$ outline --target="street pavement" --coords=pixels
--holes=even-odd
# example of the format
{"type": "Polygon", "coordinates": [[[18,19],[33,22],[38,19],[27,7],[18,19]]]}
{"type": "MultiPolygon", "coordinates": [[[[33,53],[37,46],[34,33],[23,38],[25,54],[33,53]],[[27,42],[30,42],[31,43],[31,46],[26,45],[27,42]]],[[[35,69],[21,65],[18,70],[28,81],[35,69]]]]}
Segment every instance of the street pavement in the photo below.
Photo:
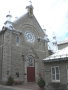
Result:
{"type": "Polygon", "coordinates": [[[10,88],[3,86],[0,85],[0,90],[12,90],[14,89],[10,88]]]}

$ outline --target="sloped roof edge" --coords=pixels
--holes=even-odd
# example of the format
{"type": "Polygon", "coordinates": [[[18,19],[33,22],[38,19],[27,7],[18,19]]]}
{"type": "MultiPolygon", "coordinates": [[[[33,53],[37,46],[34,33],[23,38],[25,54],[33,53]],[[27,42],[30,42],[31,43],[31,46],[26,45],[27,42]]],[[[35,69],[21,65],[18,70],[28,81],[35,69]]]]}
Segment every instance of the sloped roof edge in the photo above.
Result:
{"type": "Polygon", "coordinates": [[[43,61],[46,61],[51,60],[53,61],[59,59],[63,58],[61,59],[68,58],[68,46],[63,49],[61,50],[58,50],[55,54],[51,55],[48,57],[43,59],[43,61]]]}

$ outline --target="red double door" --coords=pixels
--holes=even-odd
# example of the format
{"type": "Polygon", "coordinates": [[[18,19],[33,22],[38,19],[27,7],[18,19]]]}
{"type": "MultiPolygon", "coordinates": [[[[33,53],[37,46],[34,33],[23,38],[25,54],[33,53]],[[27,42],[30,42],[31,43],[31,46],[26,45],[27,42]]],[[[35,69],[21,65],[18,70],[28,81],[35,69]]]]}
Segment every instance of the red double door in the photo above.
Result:
{"type": "Polygon", "coordinates": [[[35,67],[27,67],[27,81],[30,82],[35,82],[35,67]]]}

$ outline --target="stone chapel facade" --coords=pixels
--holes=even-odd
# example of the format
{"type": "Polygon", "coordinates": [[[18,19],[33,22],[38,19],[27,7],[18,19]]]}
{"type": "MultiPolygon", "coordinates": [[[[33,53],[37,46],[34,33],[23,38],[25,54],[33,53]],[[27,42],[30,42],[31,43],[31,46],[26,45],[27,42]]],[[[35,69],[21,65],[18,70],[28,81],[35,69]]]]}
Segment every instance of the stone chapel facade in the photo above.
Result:
{"type": "Polygon", "coordinates": [[[4,27],[3,28],[0,32],[0,81],[7,81],[8,77],[11,76],[15,79],[14,80],[18,81],[27,82],[33,82],[37,81],[38,78],[40,73],[42,74],[43,70],[44,70],[42,65],[42,61],[41,60],[46,57],[48,56],[48,51],[47,40],[44,39],[45,35],[42,29],[36,19],[34,15],[33,14],[33,9],[32,5],[28,5],[30,6],[27,6],[28,11],[25,15],[21,17],[17,20],[11,25],[11,22],[9,21],[6,22],[4,27]],[[5,25],[9,22],[10,23],[9,26],[9,28],[5,25]]]}

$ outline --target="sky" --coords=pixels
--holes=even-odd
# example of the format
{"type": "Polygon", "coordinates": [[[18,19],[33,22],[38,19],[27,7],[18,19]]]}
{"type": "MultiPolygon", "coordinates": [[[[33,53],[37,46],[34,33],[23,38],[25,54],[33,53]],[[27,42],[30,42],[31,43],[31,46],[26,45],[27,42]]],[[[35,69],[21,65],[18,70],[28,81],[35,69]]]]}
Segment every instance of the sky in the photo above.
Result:
{"type": "MultiPolygon", "coordinates": [[[[47,33],[49,38],[52,39],[53,32],[56,36],[57,40],[57,41],[61,41],[65,39],[67,36],[68,38],[68,0],[31,0],[32,2],[32,4],[34,8],[34,14],[40,25],[43,29],[46,29],[46,33],[47,33]]],[[[7,18],[5,18],[9,11],[10,11],[10,12],[14,19],[16,17],[18,18],[23,15],[23,14],[27,12],[26,10],[26,6],[29,5],[29,0],[1,0],[0,3],[0,26],[2,26],[6,19],[7,18]]]]}

